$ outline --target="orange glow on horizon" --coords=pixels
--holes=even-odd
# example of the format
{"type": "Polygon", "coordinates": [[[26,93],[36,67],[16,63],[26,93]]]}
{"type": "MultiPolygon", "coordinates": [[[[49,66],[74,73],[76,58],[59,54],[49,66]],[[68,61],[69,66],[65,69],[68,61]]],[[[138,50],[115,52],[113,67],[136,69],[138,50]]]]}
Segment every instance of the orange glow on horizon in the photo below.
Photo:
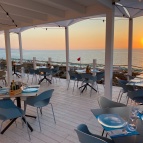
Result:
{"type": "Polygon", "coordinates": [[[141,39],[141,44],[143,49],[143,36],[141,39]]]}
{"type": "MultiPolygon", "coordinates": [[[[106,38],[105,40],[106,34],[106,22],[104,22],[100,20],[84,20],[73,25],[69,26],[69,48],[70,50],[99,49],[105,49],[105,44],[106,38]]],[[[33,28],[26,31],[22,32],[22,45],[23,49],[28,50],[65,50],[65,44],[66,46],[65,39],[65,28],[60,28],[52,29],[54,28],[49,28],[46,30],[42,28],[37,28],[33,29],[33,28]]],[[[122,49],[124,48],[128,48],[128,33],[129,25],[128,20],[115,20],[114,37],[114,48],[122,49]]],[[[143,17],[139,17],[141,18],[135,18],[134,20],[133,35],[133,48],[143,48],[143,30],[142,25],[143,21],[143,17]]],[[[19,49],[18,37],[17,34],[12,34],[10,35],[11,41],[11,48],[19,49]]],[[[0,36],[0,47],[5,47],[5,43],[4,36],[0,36]]]]}

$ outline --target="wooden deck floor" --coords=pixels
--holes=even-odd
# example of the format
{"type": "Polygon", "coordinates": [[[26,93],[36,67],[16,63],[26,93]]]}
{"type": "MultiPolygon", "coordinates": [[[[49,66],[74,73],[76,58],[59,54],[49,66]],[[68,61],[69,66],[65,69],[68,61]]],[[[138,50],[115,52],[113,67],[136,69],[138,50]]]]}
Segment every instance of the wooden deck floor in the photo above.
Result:
{"type": "MultiPolygon", "coordinates": [[[[90,91],[88,88],[81,96],[79,90],[76,86],[74,92],[72,92],[73,82],[70,83],[70,86],[68,91],[67,88],[67,83],[65,79],[60,79],[62,80],[57,80],[57,83],[55,82],[49,85],[48,83],[44,82],[41,83],[41,85],[39,93],[46,90],[50,89],[54,89],[54,92],[51,101],[52,105],[53,104],[56,120],[56,125],[54,122],[50,106],[43,108],[43,114],[40,118],[42,128],[42,132],[40,132],[39,125],[37,119],[27,118],[27,120],[31,125],[34,129],[34,131],[30,133],[31,137],[31,141],[29,141],[26,129],[26,127],[23,128],[20,119],[17,120],[17,128],[15,124],[13,124],[2,136],[0,133],[0,143],[30,143],[28,142],[35,143],[79,143],[77,136],[74,130],[79,124],[83,123],[87,124],[91,132],[101,135],[102,129],[91,112],[90,109],[99,108],[97,100],[98,96],[102,95],[104,94],[104,90],[103,85],[99,85],[99,93],[94,92],[93,90],[91,98],[90,96],[90,91]]],[[[113,100],[116,100],[120,89],[119,87],[113,87],[113,100]]],[[[36,115],[36,109],[29,106],[28,105],[27,110],[28,114],[35,115],[36,115]]],[[[9,122],[5,123],[6,124],[9,122]]]]}

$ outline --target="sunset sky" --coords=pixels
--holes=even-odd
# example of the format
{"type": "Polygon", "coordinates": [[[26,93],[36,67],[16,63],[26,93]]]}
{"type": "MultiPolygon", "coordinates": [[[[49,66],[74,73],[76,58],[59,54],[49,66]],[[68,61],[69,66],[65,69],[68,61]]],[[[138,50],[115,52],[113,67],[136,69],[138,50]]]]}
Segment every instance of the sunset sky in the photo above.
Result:
{"type": "MultiPolygon", "coordinates": [[[[105,48],[105,30],[106,22],[101,21],[104,19],[105,21],[105,17],[100,20],[85,20],[77,23],[69,27],[69,46],[71,50],[74,49],[78,49],[76,50],[83,49],[94,49],[105,48]]],[[[32,50],[32,49],[41,50],[64,50],[65,48],[65,32],[64,28],[48,28],[47,30],[44,28],[32,28],[32,29],[22,32],[22,39],[23,49],[32,50]]],[[[115,22],[115,30],[114,47],[117,48],[127,48],[128,46],[128,20],[126,19],[116,19],[115,22]]],[[[134,19],[134,28],[133,35],[134,33],[133,42],[133,47],[136,48],[143,48],[143,17],[138,18],[134,19]]],[[[18,42],[18,38],[17,34],[11,34],[11,47],[13,48],[17,48],[19,47],[18,42]]],[[[3,35],[0,35],[0,47],[5,47],[5,45],[3,35]]]]}

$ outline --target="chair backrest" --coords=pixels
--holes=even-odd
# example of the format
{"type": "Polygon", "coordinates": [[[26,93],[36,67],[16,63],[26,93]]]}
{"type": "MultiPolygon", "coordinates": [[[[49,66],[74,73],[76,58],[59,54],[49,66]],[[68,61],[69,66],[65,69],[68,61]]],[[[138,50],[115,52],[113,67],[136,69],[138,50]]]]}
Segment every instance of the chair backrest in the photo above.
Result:
{"type": "Polygon", "coordinates": [[[70,78],[71,79],[75,79],[76,77],[76,73],[75,72],[70,70],[71,71],[68,71],[70,78]]]}
{"type": "Polygon", "coordinates": [[[59,66],[55,66],[54,69],[54,71],[58,71],[59,70],[59,66]]]}
{"type": "Polygon", "coordinates": [[[92,136],[92,135],[89,131],[86,125],[82,124],[78,126],[76,130],[75,128],[75,130],[78,136],[80,143],[107,143],[107,142],[95,136],[92,136]]]}
{"type": "Polygon", "coordinates": [[[112,101],[106,98],[107,97],[100,96],[98,99],[98,103],[100,107],[100,108],[105,109],[103,108],[108,108],[119,107],[123,107],[127,105],[120,103],[112,101]]]}
{"type": "Polygon", "coordinates": [[[98,72],[96,73],[97,81],[100,81],[104,76],[104,72],[98,72]]]}
{"type": "Polygon", "coordinates": [[[6,108],[4,109],[13,108],[17,107],[13,102],[11,99],[1,99],[0,102],[0,108],[6,108]]]}
{"type": "Polygon", "coordinates": [[[85,79],[95,81],[97,80],[96,76],[94,76],[91,74],[86,73],[82,73],[81,75],[83,79],[85,79]]]}
{"type": "Polygon", "coordinates": [[[81,74],[76,73],[76,75],[77,81],[82,80],[82,78],[81,74]]]}
{"type": "Polygon", "coordinates": [[[116,79],[118,82],[119,86],[123,88],[124,92],[128,92],[128,88],[126,84],[128,83],[128,81],[119,79],[117,76],[116,79]]]}
{"type": "Polygon", "coordinates": [[[42,107],[41,102],[42,101],[43,106],[49,105],[48,104],[50,101],[50,99],[54,90],[55,89],[52,89],[45,91],[38,95],[39,96],[27,98],[26,103],[31,103],[36,106],[37,106],[39,103],[42,107]]]}
{"type": "Polygon", "coordinates": [[[39,69],[36,69],[35,72],[35,74],[39,75],[40,71],[39,73],[39,69]]]}
{"type": "Polygon", "coordinates": [[[128,92],[127,96],[133,100],[135,98],[143,97],[143,89],[138,89],[140,90],[130,91],[128,92]]]}
{"type": "Polygon", "coordinates": [[[29,69],[29,74],[35,74],[35,70],[33,69],[29,69]]]}
{"type": "Polygon", "coordinates": [[[52,73],[52,69],[46,68],[39,68],[39,72],[43,72],[51,74],[52,73]]]}

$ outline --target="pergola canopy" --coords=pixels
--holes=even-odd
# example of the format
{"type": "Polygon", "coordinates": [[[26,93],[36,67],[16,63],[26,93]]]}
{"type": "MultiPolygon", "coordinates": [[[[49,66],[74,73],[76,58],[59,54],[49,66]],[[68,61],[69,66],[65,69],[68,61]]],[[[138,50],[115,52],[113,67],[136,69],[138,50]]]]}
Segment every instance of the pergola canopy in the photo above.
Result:
{"type": "Polygon", "coordinates": [[[106,13],[112,8],[112,4],[115,4],[115,16],[118,17],[134,18],[136,17],[143,16],[143,1],[139,0],[87,0],[36,0],[0,0],[0,30],[10,29],[15,29],[15,31],[12,32],[20,32],[30,28],[36,25],[40,25],[47,26],[47,22],[50,26],[68,26],[83,19],[80,18],[87,17],[88,17],[100,15],[105,16],[106,13]],[[16,26],[21,29],[16,29],[16,26]]]}

